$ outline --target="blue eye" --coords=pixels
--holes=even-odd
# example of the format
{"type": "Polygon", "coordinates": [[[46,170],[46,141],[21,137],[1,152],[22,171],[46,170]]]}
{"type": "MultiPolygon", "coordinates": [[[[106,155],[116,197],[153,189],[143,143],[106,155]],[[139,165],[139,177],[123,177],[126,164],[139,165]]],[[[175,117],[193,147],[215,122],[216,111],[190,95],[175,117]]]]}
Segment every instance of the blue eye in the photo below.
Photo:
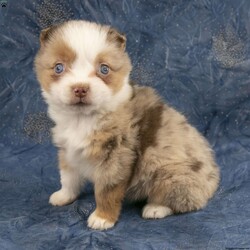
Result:
{"type": "Polygon", "coordinates": [[[104,64],[102,64],[101,63],[100,68],[99,70],[101,74],[106,75],[108,74],[110,69],[108,65],[104,64]]]}
{"type": "Polygon", "coordinates": [[[54,70],[56,74],[61,74],[64,70],[64,65],[61,63],[59,63],[55,65],[54,70]]]}

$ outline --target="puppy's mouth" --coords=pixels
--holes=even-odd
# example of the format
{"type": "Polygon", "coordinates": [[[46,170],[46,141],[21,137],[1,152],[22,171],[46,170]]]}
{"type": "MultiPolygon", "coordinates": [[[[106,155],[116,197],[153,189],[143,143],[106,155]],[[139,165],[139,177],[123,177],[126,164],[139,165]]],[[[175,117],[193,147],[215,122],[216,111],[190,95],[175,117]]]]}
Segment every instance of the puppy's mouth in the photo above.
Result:
{"type": "Polygon", "coordinates": [[[77,100],[72,101],[71,105],[74,106],[78,107],[82,107],[91,105],[90,101],[85,98],[80,98],[77,100]]]}

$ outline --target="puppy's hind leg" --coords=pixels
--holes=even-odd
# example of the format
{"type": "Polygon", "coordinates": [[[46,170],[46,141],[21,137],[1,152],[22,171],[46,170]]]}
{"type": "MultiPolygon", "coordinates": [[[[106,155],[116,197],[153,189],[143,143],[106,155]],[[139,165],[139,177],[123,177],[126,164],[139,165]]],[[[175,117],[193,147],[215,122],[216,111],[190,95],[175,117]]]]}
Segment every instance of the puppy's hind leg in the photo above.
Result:
{"type": "Polygon", "coordinates": [[[172,214],[173,214],[173,212],[169,207],[152,203],[149,203],[144,206],[142,214],[142,217],[146,219],[158,219],[163,218],[172,214]]]}
{"type": "Polygon", "coordinates": [[[198,180],[194,180],[190,177],[182,176],[176,176],[171,179],[166,181],[162,180],[161,182],[157,181],[154,185],[148,197],[148,204],[144,207],[143,212],[143,218],[162,218],[166,216],[170,215],[174,213],[182,213],[194,211],[203,208],[206,204],[207,198],[202,189],[202,184],[198,180]]]}
{"type": "Polygon", "coordinates": [[[161,191],[165,189],[162,189],[163,187],[157,185],[157,183],[156,183],[150,188],[152,188],[148,195],[147,204],[143,207],[142,216],[143,218],[148,219],[158,219],[163,218],[167,216],[172,215],[173,213],[172,209],[169,207],[165,201],[165,196],[164,192],[161,191]]]}

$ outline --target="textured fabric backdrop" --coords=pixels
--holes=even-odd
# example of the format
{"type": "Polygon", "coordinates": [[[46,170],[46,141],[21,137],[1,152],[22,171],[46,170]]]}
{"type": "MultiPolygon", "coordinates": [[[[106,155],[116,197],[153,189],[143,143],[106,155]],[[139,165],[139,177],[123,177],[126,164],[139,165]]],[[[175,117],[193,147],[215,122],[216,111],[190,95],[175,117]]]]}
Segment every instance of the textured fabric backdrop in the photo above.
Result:
{"type": "Polygon", "coordinates": [[[0,250],[19,249],[43,249],[47,250],[76,249],[242,249],[250,249],[250,95],[250,1],[237,0],[156,0],[77,0],[73,1],[53,0],[0,0],[1,4],[6,3],[7,7],[0,7],[0,244],[0,250]],[[112,25],[128,35],[127,49],[134,66],[131,78],[141,84],[154,86],[166,101],[183,113],[194,126],[206,136],[216,153],[217,161],[221,170],[221,183],[218,191],[206,208],[200,211],[187,214],[171,216],[160,220],[142,220],[141,215],[142,204],[124,204],[119,222],[113,229],[101,232],[88,229],[86,225],[87,218],[95,207],[93,190],[90,184],[79,199],[70,205],[62,207],[53,207],[48,204],[49,195],[60,187],[57,169],[56,150],[51,143],[50,130],[52,124],[46,114],[46,105],[41,96],[39,86],[33,70],[33,61],[38,48],[40,30],[54,23],[58,23],[69,19],[84,19],[112,25]]]}

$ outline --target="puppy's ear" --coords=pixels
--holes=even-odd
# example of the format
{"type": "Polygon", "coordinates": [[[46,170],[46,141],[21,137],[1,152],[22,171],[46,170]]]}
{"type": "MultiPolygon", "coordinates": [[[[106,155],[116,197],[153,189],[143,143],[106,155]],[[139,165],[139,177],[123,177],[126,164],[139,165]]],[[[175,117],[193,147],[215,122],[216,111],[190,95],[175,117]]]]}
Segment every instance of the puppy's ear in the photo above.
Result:
{"type": "Polygon", "coordinates": [[[40,43],[41,47],[44,47],[46,43],[50,38],[52,34],[53,34],[57,27],[58,26],[52,26],[48,28],[42,30],[40,34],[40,43]]]}
{"type": "Polygon", "coordinates": [[[116,44],[117,47],[123,50],[125,50],[126,46],[126,38],[124,34],[119,33],[116,29],[112,28],[109,28],[108,33],[108,37],[107,35],[108,41],[109,41],[116,44]]]}

